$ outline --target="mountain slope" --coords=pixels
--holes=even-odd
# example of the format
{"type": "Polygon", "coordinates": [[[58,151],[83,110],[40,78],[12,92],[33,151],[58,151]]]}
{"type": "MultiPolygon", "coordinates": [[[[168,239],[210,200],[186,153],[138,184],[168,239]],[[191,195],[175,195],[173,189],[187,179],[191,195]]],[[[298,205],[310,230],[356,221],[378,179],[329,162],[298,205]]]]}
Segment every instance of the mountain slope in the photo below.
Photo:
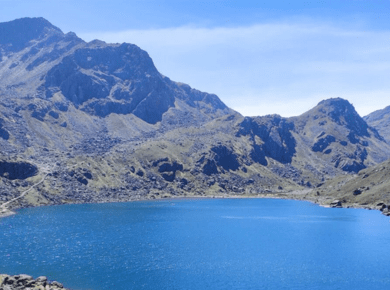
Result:
{"type": "Polygon", "coordinates": [[[390,106],[389,106],[381,110],[378,110],[364,117],[364,120],[372,127],[373,127],[384,137],[388,144],[390,144],[390,106]]]}
{"type": "Polygon", "coordinates": [[[388,160],[370,168],[364,169],[357,174],[352,176],[340,176],[330,180],[320,187],[312,192],[311,198],[320,203],[333,206],[346,206],[359,207],[363,206],[368,208],[381,209],[386,215],[390,215],[389,209],[390,203],[390,161],[388,160]]]}

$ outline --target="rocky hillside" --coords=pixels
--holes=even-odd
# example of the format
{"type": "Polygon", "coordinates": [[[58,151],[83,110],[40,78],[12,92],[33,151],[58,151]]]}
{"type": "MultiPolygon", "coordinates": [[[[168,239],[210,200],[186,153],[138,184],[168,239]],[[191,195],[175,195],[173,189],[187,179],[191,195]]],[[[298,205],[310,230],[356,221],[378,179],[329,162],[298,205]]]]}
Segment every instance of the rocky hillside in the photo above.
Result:
{"type": "Polygon", "coordinates": [[[321,183],[326,179],[339,175],[344,172],[355,173],[365,168],[379,163],[389,158],[390,154],[390,147],[374,128],[370,127],[358,114],[350,103],[346,100],[337,98],[322,101],[314,108],[298,117],[284,118],[277,115],[251,118],[247,117],[240,123],[235,137],[249,137],[253,148],[251,155],[252,159],[271,169],[283,177],[290,177],[285,169],[290,168],[294,173],[295,177],[300,177],[294,180],[302,185],[313,185],[321,183]],[[273,165],[268,160],[272,160],[277,163],[273,165]]]}
{"type": "Polygon", "coordinates": [[[95,40],[87,44],[73,33],[66,34],[42,18],[26,18],[0,24],[0,145],[2,149],[0,159],[0,199],[3,203],[12,200],[8,207],[53,204],[115,201],[194,195],[261,195],[315,187],[337,176],[354,173],[390,158],[390,147],[380,133],[357,114],[353,106],[345,99],[333,99],[322,101],[314,108],[298,117],[286,118],[276,115],[250,118],[244,117],[227,107],[217,96],[192,89],[190,86],[172,81],[158,72],[148,54],[134,44],[108,44],[95,40]]]}
{"type": "Polygon", "coordinates": [[[346,176],[339,176],[328,181],[311,192],[311,197],[309,197],[319,203],[333,206],[356,207],[361,207],[361,206],[372,209],[380,209],[385,215],[390,215],[390,159],[384,162],[370,168],[365,169],[354,175],[346,176]]]}
{"type": "Polygon", "coordinates": [[[390,144],[390,106],[389,106],[381,110],[378,110],[364,117],[364,119],[370,126],[374,128],[384,137],[386,141],[390,144]]]}

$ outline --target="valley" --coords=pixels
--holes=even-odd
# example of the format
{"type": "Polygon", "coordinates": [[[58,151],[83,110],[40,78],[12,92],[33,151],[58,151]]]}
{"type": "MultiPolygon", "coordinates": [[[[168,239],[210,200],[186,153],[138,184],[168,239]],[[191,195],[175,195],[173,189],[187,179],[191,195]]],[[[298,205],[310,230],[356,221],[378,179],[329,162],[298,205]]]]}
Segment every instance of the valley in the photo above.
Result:
{"type": "Polygon", "coordinates": [[[322,101],[317,106],[300,116],[287,118],[276,115],[245,117],[229,108],[215,95],[198,91],[185,84],[175,82],[159,73],[148,53],[133,44],[109,44],[97,40],[87,43],[72,33],[66,34],[43,18],[24,18],[0,24],[0,201],[3,209],[14,209],[32,206],[122,201],[185,197],[269,197],[306,199],[328,206],[358,206],[375,208],[390,204],[390,196],[386,189],[388,167],[386,163],[390,156],[388,108],[361,118],[347,99],[335,98],[322,101]],[[360,179],[364,171],[373,178],[360,179]],[[379,170],[383,175],[373,174],[370,170],[379,170]],[[21,35],[16,39],[8,35],[21,35]],[[352,194],[359,189],[362,194],[352,194]]]}

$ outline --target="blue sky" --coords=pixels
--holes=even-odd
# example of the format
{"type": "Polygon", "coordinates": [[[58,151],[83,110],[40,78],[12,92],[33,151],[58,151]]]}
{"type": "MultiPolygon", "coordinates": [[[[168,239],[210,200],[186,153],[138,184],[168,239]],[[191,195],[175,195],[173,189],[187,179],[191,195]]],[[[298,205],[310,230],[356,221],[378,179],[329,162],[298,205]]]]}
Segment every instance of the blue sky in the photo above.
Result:
{"type": "Polygon", "coordinates": [[[362,116],[390,105],[390,20],[390,1],[363,1],[359,0],[317,1],[234,1],[228,0],[206,1],[172,0],[162,1],[144,0],[136,1],[112,0],[108,1],[92,0],[1,0],[0,22],[9,21],[17,18],[43,16],[65,32],[72,31],[85,40],[99,39],[109,42],[128,42],[136,44],[147,51],[154,61],[159,71],[173,80],[187,83],[197,89],[218,95],[226,104],[244,115],[262,115],[276,113],[287,117],[301,114],[314,106],[324,98],[341,97],[349,100],[362,116]]]}

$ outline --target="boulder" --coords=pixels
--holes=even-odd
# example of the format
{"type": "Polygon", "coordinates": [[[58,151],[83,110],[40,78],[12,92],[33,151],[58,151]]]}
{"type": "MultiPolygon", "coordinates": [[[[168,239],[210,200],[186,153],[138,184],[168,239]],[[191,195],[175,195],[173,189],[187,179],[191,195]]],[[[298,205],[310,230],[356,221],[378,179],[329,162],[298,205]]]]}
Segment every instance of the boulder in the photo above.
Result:
{"type": "Polygon", "coordinates": [[[335,200],[331,202],[330,206],[334,208],[337,208],[342,207],[342,204],[340,200],[335,200]]]}
{"type": "Polygon", "coordinates": [[[56,282],[58,281],[54,281],[49,285],[59,288],[64,288],[62,283],[56,282]]]}
{"type": "Polygon", "coordinates": [[[15,278],[11,276],[8,276],[4,279],[3,284],[6,285],[14,285],[12,284],[16,283],[16,279],[15,278]]]}
{"type": "Polygon", "coordinates": [[[32,276],[27,275],[23,274],[14,276],[16,278],[17,282],[23,284],[23,285],[27,284],[27,282],[34,280],[32,276]]]}
{"type": "Polygon", "coordinates": [[[38,283],[42,284],[46,284],[47,282],[47,277],[45,276],[41,276],[37,278],[36,281],[38,283]]]}

